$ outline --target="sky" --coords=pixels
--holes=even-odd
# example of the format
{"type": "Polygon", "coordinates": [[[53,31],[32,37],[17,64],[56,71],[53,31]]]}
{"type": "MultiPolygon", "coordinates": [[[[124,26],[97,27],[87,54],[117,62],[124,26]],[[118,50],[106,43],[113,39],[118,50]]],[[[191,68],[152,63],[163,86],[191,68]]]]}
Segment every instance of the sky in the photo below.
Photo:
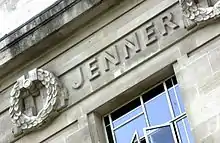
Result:
{"type": "Polygon", "coordinates": [[[51,5],[58,0],[0,0],[0,38],[12,31],[30,19],[34,16],[39,13],[46,8],[51,5]]]}

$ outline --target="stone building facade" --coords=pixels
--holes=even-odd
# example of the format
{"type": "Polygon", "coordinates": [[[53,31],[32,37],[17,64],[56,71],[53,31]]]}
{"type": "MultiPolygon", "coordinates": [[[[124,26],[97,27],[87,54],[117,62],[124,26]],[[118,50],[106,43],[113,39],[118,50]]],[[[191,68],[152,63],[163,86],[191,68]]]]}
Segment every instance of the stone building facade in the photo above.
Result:
{"type": "Polygon", "coordinates": [[[142,143],[146,142],[153,143],[220,143],[220,62],[220,25],[219,21],[220,11],[220,2],[216,0],[110,0],[59,0],[8,34],[2,37],[0,43],[0,143],[7,143],[11,142],[20,143],[122,143],[142,143]],[[145,118],[143,127],[139,117],[145,118]],[[116,121],[124,122],[116,127],[116,121]],[[156,98],[161,100],[156,103],[156,98]],[[119,129],[124,130],[121,134],[119,129]]]}

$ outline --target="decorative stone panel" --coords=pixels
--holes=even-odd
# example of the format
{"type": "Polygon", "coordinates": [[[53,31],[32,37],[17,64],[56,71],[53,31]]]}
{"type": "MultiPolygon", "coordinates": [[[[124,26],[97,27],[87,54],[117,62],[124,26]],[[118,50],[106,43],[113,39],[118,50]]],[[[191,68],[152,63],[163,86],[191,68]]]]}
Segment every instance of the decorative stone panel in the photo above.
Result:
{"type": "MultiPolygon", "coordinates": [[[[186,28],[190,28],[197,24],[206,22],[212,20],[213,20],[220,17],[220,1],[217,1],[214,5],[214,6],[205,7],[201,7],[196,3],[199,3],[195,0],[180,0],[181,8],[182,6],[182,11],[184,16],[185,24],[186,28]]],[[[209,1],[208,3],[210,3],[209,1]]]]}
{"type": "Polygon", "coordinates": [[[49,121],[54,117],[58,115],[59,111],[67,105],[67,95],[66,91],[61,84],[56,76],[52,73],[48,71],[41,69],[34,69],[29,71],[27,75],[20,77],[14,85],[11,91],[10,97],[11,101],[11,105],[9,111],[12,122],[16,125],[17,129],[13,131],[15,135],[19,135],[23,132],[25,133],[39,128],[44,126],[49,121]],[[37,96],[43,96],[41,101],[36,99],[37,96]],[[42,105],[41,109],[36,105],[42,105]]]}

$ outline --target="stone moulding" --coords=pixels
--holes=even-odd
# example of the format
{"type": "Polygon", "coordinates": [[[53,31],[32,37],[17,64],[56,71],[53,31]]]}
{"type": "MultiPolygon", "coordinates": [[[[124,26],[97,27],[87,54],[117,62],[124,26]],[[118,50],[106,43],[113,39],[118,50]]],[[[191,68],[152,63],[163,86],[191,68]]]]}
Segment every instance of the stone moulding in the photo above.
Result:
{"type": "Polygon", "coordinates": [[[48,71],[41,69],[34,69],[30,71],[29,71],[27,75],[20,77],[14,85],[11,91],[10,96],[11,105],[9,109],[10,116],[12,120],[12,121],[16,126],[20,133],[13,133],[16,134],[14,135],[23,133],[37,129],[41,127],[55,116],[58,115],[58,111],[62,109],[64,107],[66,107],[67,94],[66,90],[63,87],[56,76],[52,73],[48,71]],[[43,94],[39,91],[39,87],[44,88],[46,88],[46,97],[44,102],[43,107],[38,113],[35,113],[35,115],[29,116],[24,113],[24,105],[23,100],[25,97],[29,97],[43,94]]]}
{"type": "Polygon", "coordinates": [[[190,28],[193,25],[209,21],[220,17],[220,0],[217,2],[216,2],[214,6],[205,8],[204,7],[200,7],[196,4],[194,0],[180,0],[180,4],[182,8],[182,10],[184,17],[188,21],[186,25],[186,28],[190,28]]]}
{"type": "Polygon", "coordinates": [[[32,60],[41,54],[49,49],[49,47],[54,47],[60,41],[62,41],[69,36],[80,27],[86,24],[90,20],[116,3],[115,0],[62,0],[58,0],[55,3],[35,16],[25,23],[13,31],[9,33],[2,38],[0,38],[0,78],[3,78],[10,73],[16,68],[22,65],[28,61],[32,60]],[[29,56],[33,54],[35,56],[29,56]],[[20,54],[25,53],[27,54],[20,54]]]}

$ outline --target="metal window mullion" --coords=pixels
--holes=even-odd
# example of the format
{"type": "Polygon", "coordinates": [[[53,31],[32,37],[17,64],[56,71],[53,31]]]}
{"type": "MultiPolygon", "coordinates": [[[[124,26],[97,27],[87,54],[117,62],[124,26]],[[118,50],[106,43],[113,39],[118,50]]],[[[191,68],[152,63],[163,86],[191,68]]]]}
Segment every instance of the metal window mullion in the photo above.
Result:
{"type": "Polygon", "coordinates": [[[149,127],[144,128],[147,130],[151,130],[165,127],[169,126],[170,124],[168,121],[167,123],[156,125],[149,127]]]}
{"type": "Polygon", "coordinates": [[[136,107],[130,111],[126,113],[120,117],[114,120],[115,122],[121,119],[127,115],[133,112],[134,112],[134,111],[139,109],[140,105],[136,107]]]}
{"type": "Polygon", "coordinates": [[[146,103],[144,104],[149,103],[159,97],[163,95],[166,91],[164,91],[160,93],[152,98],[145,102],[146,103]]]}
{"type": "Polygon", "coordinates": [[[148,127],[150,126],[150,125],[147,113],[144,102],[142,96],[140,96],[140,98],[142,109],[144,113],[145,119],[145,121],[148,127]]]}
{"type": "Polygon", "coordinates": [[[182,121],[184,126],[184,128],[187,138],[188,143],[190,143],[189,136],[188,138],[188,133],[186,129],[186,125],[184,121],[184,119],[186,119],[185,117],[182,121]]]}
{"type": "Polygon", "coordinates": [[[148,138],[147,129],[145,128],[143,128],[144,134],[145,139],[146,143],[150,143],[148,138]]]}
{"type": "MultiPolygon", "coordinates": [[[[127,104],[133,101],[138,98],[140,98],[138,97],[141,96],[146,93],[155,88],[159,85],[163,83],[165,83],[163,82],[171,78],[172,77],[174,77],[172,76],[170,77],[168,77],[162,81],[161,81],[158,83],[149,88],[145,91],[143,93],[137,97],[123,104],[110,112],[107,114],[110,114],[114,112],[122,107],[127,104]]],[[[160,95],[160,94],[159,93],[159,95],[160,95]]]]}
{"type": "Polygon", "coordinates": [[[182,113],[182,114],[178,116],[170,122],[172,123],[170,124],[173,124],[173,128],[176,129],[176,134],[174,130],[174,133],[177,137],[178,140],[175,142],[180,143],[182,143],[180,134],[179,133],[178,127],[177,126],[177,122],[178,122],[184,119],[185,117],[186,119],[186,113],[182,113]]]}
{"type": "Polygon", "coordinates": [[[113,126],[113,131],[118,129],[119,128],[130,122],[139,117],[144,113],[142,112],[140,113],[125,121],[116,127],[114,128],[113,126]]]}
{"type": "MultiPolygon", "coordinates": [[[[108,142],[106,143],[110,143],[109,142],[107,131],[107,126],[110,126],[110,124],[106,126],[105,125],[104,120],[103,118],[102,123],[105,128],[104,132],[106,141],[108,142]]],[[[108,118],[109,118],[109,117],[108,116],[108,118]]]]}
{"type": "Polygon", "coordinates": [[[111,116],[111,114],[107,117],[109,117],[110,125],[113,139],[114,143],[116,143],[116,139],[115,134],[113,128],[113,124],[111,116]]]}
{"type": "MultiPolygon", "coordinates": [[[[167,87],[165,82],[163,82],[163,85],[165,90],[168,103],[168,104],[172,118],[173,120],[175,118],[174,113],[172,106],[171,101],[167,87]]],[[[175,131],[173,123],[171,121],[170,126],[173,137],[175,143],[178,143],[178,140],[177,140],[175,131]]]]}
{"type": "Polygon", "coordinates": [[[172,122],[175,121],[177,122],[182,120],[183,119],[187,117],[185,112],[180,115],[176,117],[174,117],[176,118],[172,120],[172,122]]]}
{"type": "Polygon", "coordinates": [[[179,143],[176,137],[176,135],[174,125],[172,121],[170,124],[171,130],[173,137],[175,143],[179,143]]]}
{"type": "Polygon", "coordinates": [[[176,135],[178,139],[178,142],[181,143],[182,143],[181,136],[179,132],[179,130],[177,124],[178,121],[175,121],[173,122],[174,126],[175,130],[176,128],[176,132],[177,134],[176,135]]]}
{"type": "Polygon", "coordinates": [[[146,143],[150,143],[148,139],[148,135],[152,133],[153,132],[155,132],[151,130],[161,129],[160,128],[171,126],[170,125],[170,123],[164,123],[164,124],[152,126],[153,127],[147,127],[142,130],[144,130],[144,134],[146,142],[146,143]],[[150,131],[148,134],[147,131],[150,131]]]}
{"type": "MultiPolygon", "coordinates": [[[[176,135],[178,139],[178,142],[181,143],[182,143],[181,137],[179,131],[177,124],[177,122],[181,122],[183,119],[187,118],[186,113],[183,113],[177,117],[173,120],[172,119],[171,124],[173,121],[173,126],[176,130],[176,135]]],[[[184,128],[184,130],[185,130],[185,129],[184,128]]]]}
{"type": "Polygon", "coordinates": [[[172,106],[171,101],[169,95],[168,90],[164,81],[163,84],[165,91],[168,103],[168,104],[172,118],[173,120],[175,118],[172,106]]]}

